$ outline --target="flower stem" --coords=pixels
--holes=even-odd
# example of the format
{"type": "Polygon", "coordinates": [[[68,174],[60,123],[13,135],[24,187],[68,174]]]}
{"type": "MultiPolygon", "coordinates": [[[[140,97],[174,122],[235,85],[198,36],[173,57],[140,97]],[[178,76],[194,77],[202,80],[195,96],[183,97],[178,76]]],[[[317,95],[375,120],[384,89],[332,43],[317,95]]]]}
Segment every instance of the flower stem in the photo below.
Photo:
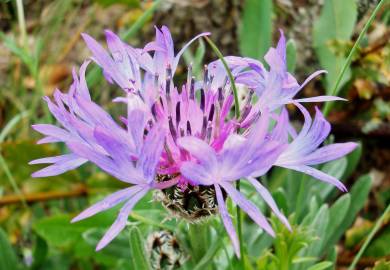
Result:
{"type": "Polygon", "coordinates": [[[377,221],[374,227],[370,233],[362,246],[359,251],[357,255],[356,255],[348,269],[348,270],[352,270],[356,268],[355,267],[359,260],[362,255],[371,241],[372,239],[379,229],[383,221],[387,215],[390,211],[390,204],[389,204],[384,212],[381,216],[377,221]]]}
{"type": "MultiPolygon", "coordinates": [[[[243,255],[244,254],[244,250],[242,232],[241,215],[241,211],[237,204],[236,208],[237,230],[239,241],[239,245],[241,254],[243,255]]],[[[236,188],[239,192],[240,190],[240,181],[239,179],[236,183],[236,188]]],[[[243,265],[243,269],[244,268],[245,261],[242,255],[241,257],[241,261],[243,265]]]]}
{"type": "MultiPolygon", "coordinates": [[[[237,120],[240,118],[239,104],[238,93],[237,88],[235,84],[234,77],[229,68],[228,65],[221,52],[211,39],[210,39],[206,36],[204,36],[205,39],[221,61],[228,75],[233,92],[235,105],[235,116],[237,120]]],[[[239,240],[239,244],[242,257],[241,261],[243,270],[245,267],[245,263],[243,257],[244,251],[242,235],[241,212],[241,211],[238,205],[236,206],[237,230],[239,240]]],[[[240,180],[237,180],[236,184],[236,188],[239,192],[240,190],[240,180]]]]}
{"type": "Polygon", "coordinates": [[[204,36],[204,37],[210,46],[217,55],[218,57],[221,61],[228,75],[231,85],[233,91],[235,106],[235,115],[236,119],[239,119],[240,115],[239,106],[238,92],[234,81],[234,78],[228,66],[226,61],[223,56],[221,52],[214,43],[214,42],[210,40],[207,36],[204,36]]]}
{"type": "MultiPolygon", "coordinates": [[[[352,60],[352,57],[355,53],[360,43],[362,38],[363,38],[369,27],[379,11],[386,0],[381,0],[373,12],[365,25],[360,33],[349,54],[345,62],[333,88],[331,92],[330,91],[330,95],[336,95],[338,94],[339,86],[344,75],[347,69],[350,65],[352,60]]],[[[323,114],[326,116],[329,112],[333,103],[329,102],[325,104],[323,114]]]]}
{"type": "Polygon", "coordinates": [[[19,27],[20,33],[21,43],[24,49],[25,48],[27,47],[27,36],[25,18],[24,14],[23,1],[21,0],[16,0],[17,14],[19,27]]]}

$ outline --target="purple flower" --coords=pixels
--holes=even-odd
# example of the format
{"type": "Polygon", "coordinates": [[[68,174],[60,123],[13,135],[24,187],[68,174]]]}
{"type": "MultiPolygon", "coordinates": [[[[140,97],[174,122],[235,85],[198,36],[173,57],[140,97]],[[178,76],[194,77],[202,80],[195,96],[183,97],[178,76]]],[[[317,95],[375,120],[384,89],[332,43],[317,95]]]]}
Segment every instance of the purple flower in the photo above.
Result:
{"type": "Polygon", "coordinates": [[[79,73],[73,72],[74,81],[67,94],[55,90],[54,101],[45,98],[51,112],[62,127],[44,124],[33,125],[34,129],[45,135],[38,143],[64,142],[69,150],[67,154],[35,160],[30,164],[48,163],[52,164],[32,175],[36,177],[54,176],[76,168],[89,161],[130,186],[112,194],[75,217],[73,222],[86,218],[124,202],[116,220],[97,246],[97,250],[103,248],[125,227],[128,216],[136,203],[152,190],[158,193],[162,204],[176,216],[182,217],[193,222],[219,212],[237,255],[240,254],[237,236],[225,204],[227,196],[270,235],[274,235],[274,231],[261,211],[234,187],[233,183],[238,180],[248,181],[280,220],[290,229],[287,218],[281,213],[269,192],[257,179],[276,165],[306,173],[345,190],[341,182],[310,166],[339,158],[354,150],[356,143],[335,144],[319,147],[331,131],[329,125],[318,110],[314,122],[300,102],[337,100],[337,97],[320,97],[294,100],[294,96],[306,83],[300,85],[286,69],[285,42],[283,34],[276,48],[271,48],[265,58],[270,66],[269,72],[257,60],[232,56],[226,58],[236,82],[246,90],[244,99],[237,105],[242,115],[239,119],[230,117],[234,99],[230,82],[220,60],[212,62],[205,68],[202,80],[196,80],[189,69],[186,83],[177,87],[173,79],[180,57],[188,46],[196,39],[209,33],[199,34],[175,55],[173,42],[168,27],[156,28],[156,39],[141,49],[131,47],[110,31],[106,31],[108,52],[91,37],[83,33],[83,38],[93,54],[92,60],[100,66],[108,82],[117,84],[123,91],[123,95],[112,100],[126,105],[125,116],[120,117],[121,123],[117,123],[112,117],[91,99],[85,79],[85,73],[89,60],[81,66],[79,73]],[[293,102],[302,112],[306,121],[298,135],[289,122],[287,111],[283,106],[293,102]],[[271,120],[276,120],[276,125],[271,125],[271,120]],[[184,203],[190,199],[192,204],[184,203]]]}
{"type": "MultiPolygon", "coordinates": [[[[305,119],[304,124],[298,135],[294,132],[292,132],[293,139],[284,152],[279,156],[274,165],[302,172],[320,180],[331,184],[343,191],[347,191],[347,188],[339,180],[316,169],[310,166],[323,163],[340,158],[354,150],[358,144],[354,143],[337,143],[328,145],[318,148],[328,136],[330,132],[330,125],[325,119],[320,110],[316,106],[316,114],[313,122],[307,110],[301,105],[297,103],[296,104],[303,114],[305,119]]],[[[286,142],[288,141],[289,131],[281,126],[288,124],[288,119],[286,110],[283,110],[278,120],[278,125],[275,129],[273,139],[286,142]]]]}

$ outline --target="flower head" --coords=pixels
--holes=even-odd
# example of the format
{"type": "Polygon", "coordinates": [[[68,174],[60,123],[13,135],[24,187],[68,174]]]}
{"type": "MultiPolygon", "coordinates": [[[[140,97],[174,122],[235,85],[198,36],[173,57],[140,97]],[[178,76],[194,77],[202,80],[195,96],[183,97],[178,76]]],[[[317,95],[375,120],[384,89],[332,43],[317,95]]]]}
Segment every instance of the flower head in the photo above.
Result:
{"type": "Polygon", "coordinates": [[[186,83],[178,86],[173,79],[180,57],[188,45],[207,32],[197,36],[175,55],[172,38],[167,27],[156,28],[156,39],[141,49],[131,47],[110,31],[105,31],[109,53],[91,37],[83,33],[83,38],[93,54],[92,60],[100,66],[108,82],[117,84],[123,91],[123,95],[112,101],[127,104],[126,114],[119,123],[91,99],[85,79],[85,73],[89,60],[81,66],[79,73],[73,72],[74,81],[67,94],[55,90],[53,102],[49,97],[45,98],[51,112],[63,128],[45,124],[33,125],[34,129],[45,135],[38,143],[64,142],[70,150],[68,154],[35,160],[30,164],[47,163],[51,165],[33,174],[34,177],[54,176],[75,168],[89,161],[130,186],[112,194],[75,217],[73,223],[124,202],[116,220],[99,243],[97,249],[103,248],[124,228],[129,214],[137,202],[151,190],[158,190],[158,197],[166,208],[176,215],[193,222],[219,212],[238,257],[240,253],[237,236],[225,204],[227,195],[262,228],[271,235],[275,235],[273,229],[259,209],[234,187],[233,182],[243,179],[251,184],[278,218],[290,229],[287,219],[281,212],[269,192],[257,178],[265,174],[275,165],[304,172],[345,190],[341,182],[309,166],[338,158],[352,151],[356,145],[352,143],[330,145],[318,148],[329,133],[329,124],[318,110],[314,121],[299,102],[337,100],[336,96],[294,100],[294,96],[306,83],[299,85],[286,68],[286,48],[283,33],[277,47],[270,49],[265,58],[271,68],[268,72],[258,60],[231,56],[226,58],[236,82],[247,90],[241,104],[234,104],[242,112],[239,120],[230,116],[234,99],[230,80],[219,59],[206,66],[202,80],[195,80],[189,67],[186,83]],[[303,112],[305,123],[299,134],[290,125],[284,104],[293,103],[303,112]],[[276,120],[276,125],[271,125],[271,120],[276,120]]]}

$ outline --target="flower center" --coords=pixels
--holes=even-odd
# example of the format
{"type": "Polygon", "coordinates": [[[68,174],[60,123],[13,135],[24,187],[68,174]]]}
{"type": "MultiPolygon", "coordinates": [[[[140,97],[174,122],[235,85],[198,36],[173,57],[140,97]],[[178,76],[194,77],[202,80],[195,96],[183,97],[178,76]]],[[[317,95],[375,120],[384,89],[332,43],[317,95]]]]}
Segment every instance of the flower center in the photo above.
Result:
{"type": "MultiPolygon", "coordinates": [[[[158,200],[162,202],[163,206],[176,216],[183,218],[190,222],[198,222],[205,218],[209,217],[218,213],[218,207],[214,186],[196,186],[188,185],[187,187],[183,188],[175,186],[159,191],[156,197],[158,200]]],[[[158,183],[168,181],[177,176],[178,175],[157,175],[156,179],[158,183]]]]}

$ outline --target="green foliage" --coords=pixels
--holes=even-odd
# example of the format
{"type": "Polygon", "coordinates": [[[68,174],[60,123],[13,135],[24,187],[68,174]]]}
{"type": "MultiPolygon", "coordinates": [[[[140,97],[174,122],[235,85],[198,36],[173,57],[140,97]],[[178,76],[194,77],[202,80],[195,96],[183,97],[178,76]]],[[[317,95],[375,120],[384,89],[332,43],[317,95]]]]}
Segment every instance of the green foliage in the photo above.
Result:
{"type": "Polygon", "coordinates": [[[390,227],[388,227],[375,238],[365,252],[364,254],[365,256],[376,257],[381,257],[390,255],[390,227]]]}
{"type": "Polygon", "coordinates": [[[287,42],[286,47],[286,52],[287,64],[287,68],[290,73],[293,73],[295,69],[296,65],[296,56],[297,58],[296,51],[296,45],[293,39],[291,39],[287,42]]]}
{"type": "Polygon", "coordinates": [[[245,0],[241,24],[239,34],[239,46],[242,55],[261,60],[271,45],[272,37],[272,18],[273,2],[270,0],[264,0],[260,1],[256,0],[245,0]]]}
{"type": "Polygon", "coordinates": [[[343,234],[352,224],[358,212],[361,210],[365,203],[371,188],[371,178],[367,175],[359,178],[350,191],[351,201],[348,211],[347,210],[348,215],[345,216],[339,226],[335,227],[332,233],[328,237],[327,243],[325,245],[326,249],[331,248],[340,238],[343,234]]]}
{"type": "MultiPolygon", "coordinates": [[[[335,50],[333,48],[337,42],[348,42],[350,39],[356,22],[357,12],[356,0],[347,0],[343,1],[333,0],[326,0],[319,19],[315,22],[313,30],[313,45],[319,59],[321,66],[328,71],[326,82],[327,95],[332,90],[341,71],[346,58],[343,54],[340,54],[335,50]]],[[[351,75],[350,69],[348,69],[344,77],[340,86],[348,81],[351,75]]]]}
{"type": "Polygon", "coordinates": [[[151,269],[149,262],[146,255],[145,248],[145,244],[143,240],[140,232],[138,228],[134,226],[129,230],[130,253],[131,270],[132,269],[148,270],[151,269]]]}
{"type": "Polygon", "coordinates": [[[390,261],[381,260],[377,262],[376,262],[374,267],[373,270],[390,270],[390,261]]]}
{"type": "Polygon", "coordinates": [[[139,7],[140,5],[140,1],[138,0],[93,0],[96,2],[101,5],[106,7],[115,4],[122,4],[126,5],[130,7],[139,7]]]}
{"type": "Polygon", "coordinates": [[[15,253],[7,238],[7,236],[4,231],[0,228],[0,270],[4,270],[21,269],[15,253]]]}

